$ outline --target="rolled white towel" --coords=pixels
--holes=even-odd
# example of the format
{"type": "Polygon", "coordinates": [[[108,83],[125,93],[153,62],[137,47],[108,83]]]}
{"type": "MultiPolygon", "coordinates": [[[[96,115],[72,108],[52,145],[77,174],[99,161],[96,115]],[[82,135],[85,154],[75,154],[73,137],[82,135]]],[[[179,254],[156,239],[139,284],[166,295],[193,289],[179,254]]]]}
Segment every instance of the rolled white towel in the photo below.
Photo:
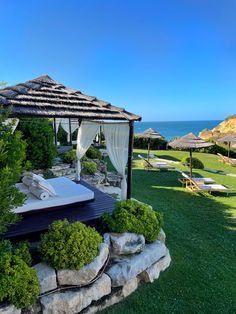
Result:
{"type": "Polygon", "coordinates": [[[24,176],[22,179],[23,184],[29,187],[31,185],[33,181],[33,179],[32,178],[28,176],[24,176]]]}
{"type": "Polygon", "coordinates": [[[29,190],[31,193],[39,199],[42,200],[47,200],[49,198],[49,194],[48,192],[33,185],[30,185],[29,190]]]}

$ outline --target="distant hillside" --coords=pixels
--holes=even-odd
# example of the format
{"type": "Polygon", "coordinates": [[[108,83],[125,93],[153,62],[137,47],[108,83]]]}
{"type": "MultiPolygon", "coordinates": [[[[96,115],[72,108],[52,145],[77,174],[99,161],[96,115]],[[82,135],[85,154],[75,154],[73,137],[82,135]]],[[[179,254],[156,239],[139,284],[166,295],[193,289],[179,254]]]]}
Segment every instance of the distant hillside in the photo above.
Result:
{"type": "Polygon", "coordinates": [[[206,140],[213,139],[217,139],[224,136],[225,135],[231,133],[236,133],[236,114],[235,114],[228,117],[222,122],[217,126],[211,130],[207,129],[205,129],[201,132],[199,134],[200,137],[206,140]]]}

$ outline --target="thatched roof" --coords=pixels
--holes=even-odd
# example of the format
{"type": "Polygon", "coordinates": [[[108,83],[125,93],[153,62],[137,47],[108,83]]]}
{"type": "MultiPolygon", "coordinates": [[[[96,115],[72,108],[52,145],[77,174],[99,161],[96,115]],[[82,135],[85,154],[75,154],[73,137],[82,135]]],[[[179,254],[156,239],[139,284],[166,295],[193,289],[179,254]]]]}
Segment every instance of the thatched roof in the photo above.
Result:
{"type": "Polygon", "coordinates": [[[163,139],[163,136],[155,130],[151,128],[150,128],[146,130],[141,133],[136,134],[137,137],[144,138],[148,138],[157,139],[155,138],[163,139]]]}
{"type": "Polygon", "coordinates": [[[170,146],[174,148],[187,149],[197,149],[209,147],[215,144],[208,142],[197,136],[192,133],[190,133],[177,139],[167,144],[170,146]]]}
{"type": "Polygon", "coordinates": [[[229,134],[217,140],[217,142],[228,142],[226,143],[236,142],[236,134],[229,134]]]}
{"type": "Polygon", "coordinates": [[[122,108],[113,106],[108,102],[100,100],[93,96],[86,95],[77,90],[70,89],[55,81],[47,75],[45,75],[29,81],[5,88],[0,90],[0,104],[4,107],[12,106],[12,115],[17,116],[65,117],[85,119],[120,120],[136,121],[141,120],[141,117],[131,113],[122,108]]]}

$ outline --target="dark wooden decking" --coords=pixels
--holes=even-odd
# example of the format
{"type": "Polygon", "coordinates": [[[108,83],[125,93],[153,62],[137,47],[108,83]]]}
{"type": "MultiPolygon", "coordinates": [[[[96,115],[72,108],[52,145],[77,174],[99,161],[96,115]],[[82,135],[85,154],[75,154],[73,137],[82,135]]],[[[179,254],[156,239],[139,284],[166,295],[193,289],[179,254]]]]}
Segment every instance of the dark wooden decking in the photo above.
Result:
{"type": "Polygon", "coordinates": [[[23,240],[21,239],[38,240],[40,233],[45,232],[53,221],[66,218],[71,222],[80,221],[85,223],[89,225],[95,225],[97,219],[105,212],[109,212],[111,213],[114,209],[115,203],[115,199],[102,192],[97,189],[92,187],[84,182],[80,182],[85,186],[94,191],[95,196],[94,200],[87,202],[79,204],[72,205],[67,207],[51,210],[33,213],[30,215],[24,216],[20,222],[16,224],[11,226],[8,231],[5,235],[5,237],[14,240],[23,240]]]}

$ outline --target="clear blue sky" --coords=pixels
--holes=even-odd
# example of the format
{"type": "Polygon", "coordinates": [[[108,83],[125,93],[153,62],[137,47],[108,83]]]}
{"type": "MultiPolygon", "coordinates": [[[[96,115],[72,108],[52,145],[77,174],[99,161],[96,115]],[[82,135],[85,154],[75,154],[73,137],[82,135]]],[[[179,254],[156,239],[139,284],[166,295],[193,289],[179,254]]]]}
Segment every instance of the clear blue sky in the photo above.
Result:
{"type": "Polygon", "coordinates": [[[46,74],[70,87],[78,89],[86,93],[111,102],[143,116],[143,121],[222,119],[226,116],[236,113],[236,0],[230,0],[151,0],[73,0],[1,0],[0,39],[0,79],[12,84],[22,82],[46,74]]]}

